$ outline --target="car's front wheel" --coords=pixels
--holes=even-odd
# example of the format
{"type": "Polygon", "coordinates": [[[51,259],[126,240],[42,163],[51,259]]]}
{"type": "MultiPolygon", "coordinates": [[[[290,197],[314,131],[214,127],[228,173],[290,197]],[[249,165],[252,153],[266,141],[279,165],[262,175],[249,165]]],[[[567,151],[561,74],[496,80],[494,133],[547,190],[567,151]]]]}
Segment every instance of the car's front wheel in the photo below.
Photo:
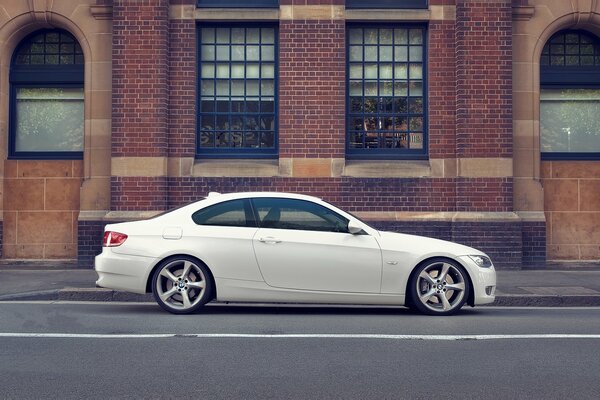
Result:
{"type": "Polygon", "coordinates": [[[163,261],[155,271],[152,280],[152,286],[154,298],[161,307],[167,311],[177,314],[181,314],[192,313],[208,302],[211,298],[213,290],[213,285],[209,275],[210,274],[206,266],[191,257],[180,256],[176,258],[163,261]]]}
{"type": "Polygon", "coordinates": [[[455,313],[460,310],[465,303],[468,297],[470,289],[469,280],[466,272],[463,267],[454,261],[442,258],[429,260],[418,267],[417,268],[411,278],[408,289],[408,300],[411,307],[422,313],[430,315],[450,315],[455,313]]]}

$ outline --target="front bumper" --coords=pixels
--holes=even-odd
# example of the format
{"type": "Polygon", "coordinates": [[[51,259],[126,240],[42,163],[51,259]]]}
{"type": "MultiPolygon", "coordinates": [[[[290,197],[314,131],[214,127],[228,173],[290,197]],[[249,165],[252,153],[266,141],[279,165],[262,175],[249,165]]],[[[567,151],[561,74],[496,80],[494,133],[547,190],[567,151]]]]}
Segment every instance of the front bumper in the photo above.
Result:
{"type": "Polygon", "coordinates": [[[494,266],[487,268],[480,267],[472,260],[467,255],[459,258],[462,263],[467,269],[471,278],[473,286],[472,288],[474,296],[474,305],[480,305],[492,303],[495,299],[496,285],[496,272],[494,266]]]}
{"type": "Polygon", "coordinates": [[[155,258],[149,257],[126,255],[118,254],[114,252],[109,248],[103,248],[102,253],[95,257],[95,270],[98,275],[97,286],[112,289],[142,294],[146,293],[146,286],[149,275],[155,262],[155,258]]]}

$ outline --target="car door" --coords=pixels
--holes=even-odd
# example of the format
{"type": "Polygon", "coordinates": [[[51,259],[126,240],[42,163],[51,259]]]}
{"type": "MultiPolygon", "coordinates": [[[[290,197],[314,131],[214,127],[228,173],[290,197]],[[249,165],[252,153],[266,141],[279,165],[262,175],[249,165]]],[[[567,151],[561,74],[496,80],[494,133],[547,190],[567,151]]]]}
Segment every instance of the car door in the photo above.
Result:
{"type": "Polygon", "coordinates": [[[283,198],[255,198],[251,202],[261,224],[253,239],[254,249],[260,270],[267,284],[274,287],[305,290],[344,292],[379,293],[381,284],[382,261],[380,248],[375,238],[367,234],[349,234],[347,228],[348,220],[325,206],[306,200],[283,198]]]}
{"type": "Polygon", "coordinates": [[[217,278],[225,278],[258,281],[262,279],[254,254],[252,241],[257,229],[256,223],[249,199],[237,199],[222,202],[200,209],[192,215],[194,226],[188,234],[194,240],[191,244],[202,260],[209,266],[217,278]]]}

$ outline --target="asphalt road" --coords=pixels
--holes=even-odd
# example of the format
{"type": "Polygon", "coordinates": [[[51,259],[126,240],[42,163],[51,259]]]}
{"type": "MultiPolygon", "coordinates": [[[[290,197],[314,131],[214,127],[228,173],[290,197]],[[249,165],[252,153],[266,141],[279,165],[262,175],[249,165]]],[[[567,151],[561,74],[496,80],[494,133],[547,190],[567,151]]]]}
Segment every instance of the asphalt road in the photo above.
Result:
{"type": "Polygon", "coordinates": [[[600,308],[489,308],[467,309],[454,317],[429,317],[416,315],[404,308],[273,306],[209,306],[203,313],[186,316],[169,315],[152,304],[120,303],[0,303],[0,399],[133,398],[286,399],[483,399],[600,399],[600,308]]]}

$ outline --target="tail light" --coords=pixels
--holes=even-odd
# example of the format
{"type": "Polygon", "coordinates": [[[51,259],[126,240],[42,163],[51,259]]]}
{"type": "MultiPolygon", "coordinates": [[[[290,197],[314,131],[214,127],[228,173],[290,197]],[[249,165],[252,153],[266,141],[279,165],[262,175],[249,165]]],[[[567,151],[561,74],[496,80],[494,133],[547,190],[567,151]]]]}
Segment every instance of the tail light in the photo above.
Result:
{"type": "Polygon", "coordinates": [[[121,245],[124,243],[128,236],[125,234],[117,232],[111,231],[106,231],[104,232],[103,243],[103,247],[116,247],[121,245]]]}

